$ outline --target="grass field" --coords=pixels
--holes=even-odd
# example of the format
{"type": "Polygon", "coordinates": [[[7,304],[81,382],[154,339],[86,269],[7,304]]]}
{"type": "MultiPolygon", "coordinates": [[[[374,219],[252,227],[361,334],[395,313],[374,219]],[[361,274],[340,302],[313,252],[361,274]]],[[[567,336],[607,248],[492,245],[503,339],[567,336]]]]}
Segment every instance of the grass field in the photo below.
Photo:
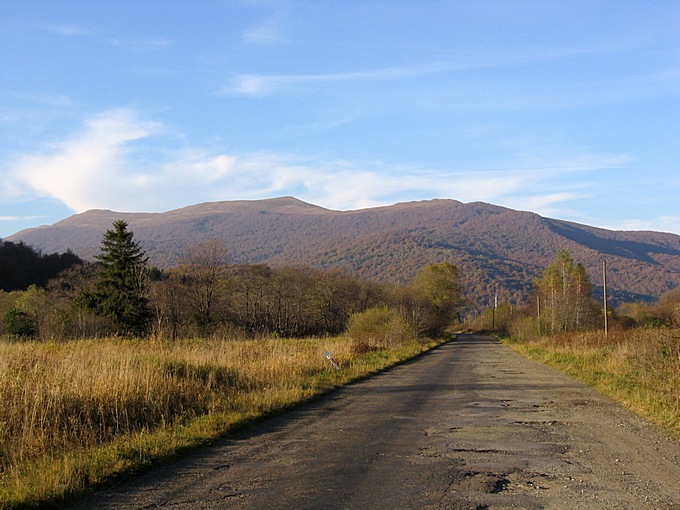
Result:
{"type": "Polygon", "coordinates": [[[415,341],[388,349],[356,352],[349,337],[295,340],[284,339],[240,340],[221,339],[154,342],[148,340],[98,339],[53,343],[0,343],[0,509],[42,507],[83,491],[90,487],[139,470],[153,463],[216,438],[239,426],[411,357],[435,345],[415,341]],[[336,370],[323,355],[329,351],[342,368],[336,370]]]}
{"type": "Polygon", "coordinates": [[[633,412],[654,423],[680,440],[680,329],[641,328],[632,330],[612,332],[606,337],[602,332],[574,333],[539,338],[535,340],[505,340],[506,344],[528,357],[549,365],[594,388],[622,404],[633,412]]]}

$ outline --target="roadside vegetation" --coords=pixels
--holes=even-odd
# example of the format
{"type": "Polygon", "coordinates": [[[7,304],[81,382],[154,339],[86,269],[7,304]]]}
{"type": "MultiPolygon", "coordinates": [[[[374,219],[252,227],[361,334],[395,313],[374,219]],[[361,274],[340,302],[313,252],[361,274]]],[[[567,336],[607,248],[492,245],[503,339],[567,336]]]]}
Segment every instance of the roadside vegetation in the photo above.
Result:
{"type": "Polygon", "coordinates": [[[81,340],[61,342],[0,342],[0,349],[0,483],[0,508],[41,508],[100,483],[109,482],[117,476],[132,473],[184,450],[213,440],[238,427],[413,356],[433,346],[435,342],[406,338],[367,349],[363,340],[358,346],[350,336],[319,339],[187,339],[170,342],[116,338],[81,340]],[[329,353],[339,370],[332,366],[324,353],[329,353]]]}
{"type": "Polygon", "coordinates": [[[527,357],[551,366],[611,397],[633,412],[653,423],[680,440],[680,331],[676,329],[640,327],[632,329],[611,332],[606,336],[600,331],[565,333],[522,340],[515,337],[508,338],[505,343],[527,357]]]}
{"type": "Polygon", "coordinates": [[[607,332],[604,328],[604,309],[593,297],[590,279],[581,266],[573,261],[567,251],[559,251],[555,260],[535,283],[535,293],[530,303],[522,306],[501,305],[488,309],[467,323],[470,329],[493,330],[511,347],[527,357],[549,365],[590,386],[620,403],[625,407],[658,426],[680,440],[680,287],[663,294],[655,304],[626,303],[615,310],[607,309],[607,332]]]}
{"type": "MultiPolygon", "coordinates": [[[[27,272],[21,286],[0,290],[0,504],[0,509],[43,507],[137,471],[200,444],[210,442],[246,424],[411,357],[446,340],[452,328],[494,332],[522,354],[551,365],[605,393],[680,439],[680,288],[667,292],[653,305],[631,303],[605,310],[593,296],[593,286],[583,266],[562,249],[534,283],[534,293],[527,303],[498,303],[459,322],[466,306],[458,267],[447,261],[424,266],[410,284],[380,283],[361,279],[342,270],[232,264],[224,241],[213,239],[190,249],[179,266],[165,270],[149,267],[147,257],[122,220],[104,233],[97,263],[82,262],[69,254],[44,256],[35,253],[26,259],[60,270],[27,272]],[[608,333],[602,330],[606,312],[608,333]]],[[[13,254],[31,251],[27,246],[6,246],[13,254]]]]}
{"type": "Polygon", "coordinates": [[[212,441],[238,428],[414,356],[446,340],[448,326],[463,304],[458,268],[447,262],[426,266],[411,285],[380,284],[359,279],[337,270],[239,265],[229,264],[225,244],[215,240],[196,246],[179,267],[166,271],[149,268],[146,257],[122,220],[104,234],[97,264],[76,263],[42,286],[34,284],[22,290],[0,293],[0,399],[0,508],[42,508],[61,503],[100,484],[106,484],[199,445],[212,441]]]}

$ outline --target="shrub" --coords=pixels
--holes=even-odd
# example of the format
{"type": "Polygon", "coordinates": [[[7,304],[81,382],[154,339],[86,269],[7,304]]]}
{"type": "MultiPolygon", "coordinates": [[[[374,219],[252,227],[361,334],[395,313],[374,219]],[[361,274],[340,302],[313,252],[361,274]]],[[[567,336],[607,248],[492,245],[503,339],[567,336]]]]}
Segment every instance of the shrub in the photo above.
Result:
{"type": "Polygon", "coordinates": [[[37,331],[37,326],[34,319],[29,314],[14,307],[11,307],[5,314],[3,318],[4,321],[7,325],[9,334],[18,337],[32,337],[36,335],[37,331]]]}
{"type": "Polygon", "coordinates": [[[519,340],[524,341],[533,340],[539,336],[539,331],[537,321],[534,317],[520,317],[513,320],[507,327],[508,332],[510,336],[519,340]]]}
{"type": "Polygon", "coordinates": [[[358,352],[366,352],[372,350],[377,350],[404,344],[415,338],[416,334],[412,326],[394,310],[387,307],[375,307],[362,312],[354,314],[349,318],[347,332],[353,341],[353,351],[358,352]]]}

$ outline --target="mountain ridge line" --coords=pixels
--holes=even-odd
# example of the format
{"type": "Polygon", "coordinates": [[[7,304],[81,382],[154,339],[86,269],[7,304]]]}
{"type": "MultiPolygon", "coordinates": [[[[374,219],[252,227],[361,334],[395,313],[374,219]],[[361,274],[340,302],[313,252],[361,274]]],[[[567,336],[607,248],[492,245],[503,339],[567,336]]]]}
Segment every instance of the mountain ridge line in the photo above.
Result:
{"type": "Polygon", "coordinates": [[[93,259],[98,252],[102,236],[115,220],[125,219],[149,257],[150,263],[166,269],[178,265],[190,247],[215,238],[222,238],[229,251],[231,261],[238,264],[303,265],[320,268],[339,267],[365,278],[406,283],[425,265],[446,260],[460,267],[467,298],[480,307],[487,306],[497,290],[503,302],[525,303],[531,293],[533,280],[552,260],[559,249],[567,249],[576,261],[583,264],[596,288],[601,281],[599,270],[603,258],[609,262],[608,284],[614,304],[623,301],[650,301],[680,284],[680,235],[654,231],[615,231],[542,216],[482,202],[465,203],[450,199],[435,199],[344,211],[338,211],[307,203],[294,197],[280,197],[271,199],[206,202],[159,213],[125,212],[96,209],[73,215],[54,224],[23,230],[5,239],[12,242],[23,242],[43,252],[62,252],[68,249],[86,259],[93,259]]]}

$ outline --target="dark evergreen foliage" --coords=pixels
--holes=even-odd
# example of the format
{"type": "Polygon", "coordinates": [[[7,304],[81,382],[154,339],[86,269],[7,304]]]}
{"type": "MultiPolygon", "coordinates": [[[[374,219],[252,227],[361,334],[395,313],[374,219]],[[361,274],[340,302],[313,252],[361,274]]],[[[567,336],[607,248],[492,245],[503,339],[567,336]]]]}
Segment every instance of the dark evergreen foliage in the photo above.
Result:
{"type": "Polygon", "coordinates": [[[151,314],[147,297],[148,274],[147,257],[139,245],[133,238],[133,233],[127,230],[127,223],[121,219],[113,223],[113,229],[107,230],[103,237],[101,245],[101,253],[96,257],[100,264],[101,268],[94,292],[83,293],[82,298],[87,306],[98,314],[113,319],[122,335],[142,335],[146,333],[151,314]]]}
{"type": "Polygon", "coordinates": [[[9,335],[22,338],[33,337],[37,332],[37,326],[34,319],[27,313],[14,307],[12,307],[4,314],[3,319],[7,326],[9,335]]]}
{"type": "Polygon", "coordinates": [[[7,241],[0,241],[0,290],[8,292],[27,289],[31,285],[36,285],[44,288],[49,280],[56,277],[59,273],[71,267],[83,263],[82,259],[69,250],[65,253],[60,254],[56,253],[45,255],[22,242],[14,243],[7,241]]]}

